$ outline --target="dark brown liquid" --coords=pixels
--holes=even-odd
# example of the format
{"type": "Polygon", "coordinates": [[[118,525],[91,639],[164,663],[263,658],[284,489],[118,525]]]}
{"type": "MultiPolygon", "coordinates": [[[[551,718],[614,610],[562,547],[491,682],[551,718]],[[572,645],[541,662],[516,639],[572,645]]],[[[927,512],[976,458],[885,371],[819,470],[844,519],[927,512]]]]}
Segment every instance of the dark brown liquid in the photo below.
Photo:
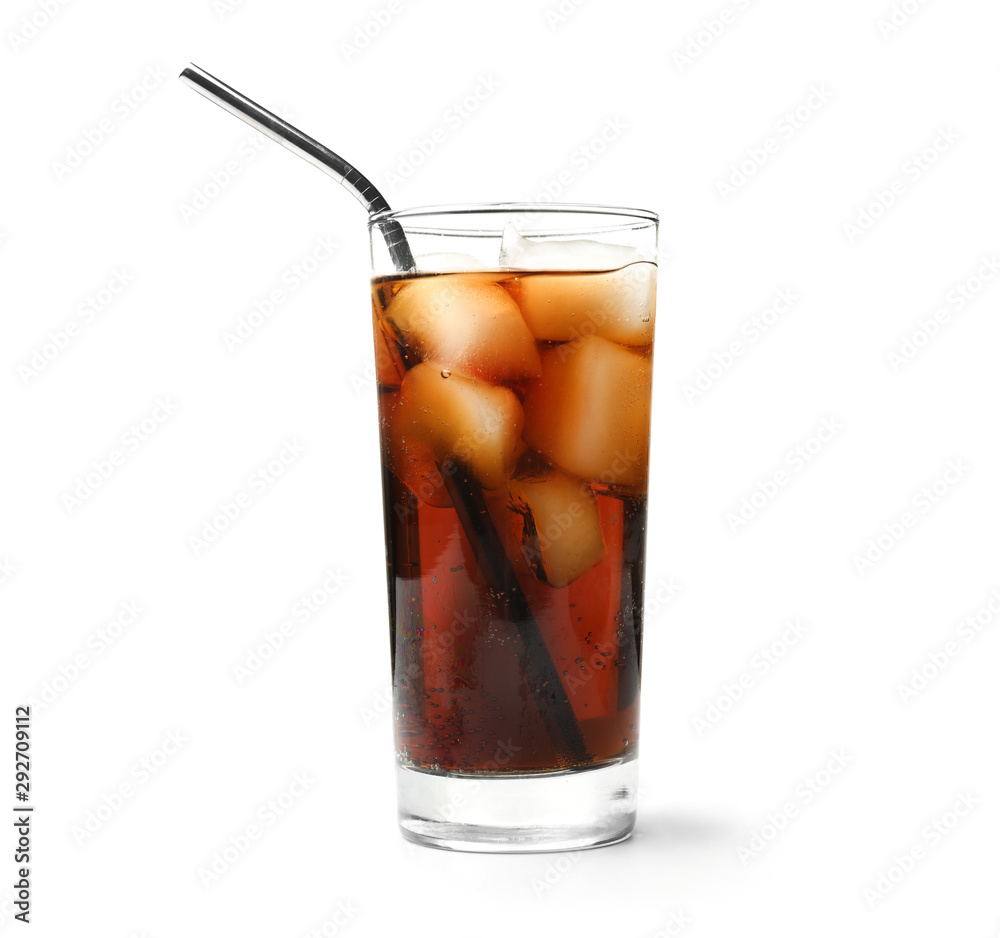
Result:
{"type": "MultiPolygon", "coordinates": [[[[462,460],[438,451],[434,460],[416,458],[401,469],[399,455],[392,456],[391,435],[399,431],[400,387],[407,372],[434,352],[401,331],[386,313],[406,279],[381,278],[373,283],[380,415],[383,445],[383,481],[397,750],[404,765],[431,771],[477,774],[551,771],[582,764],[595,765],[636,754],[646,515],[645,462],[625,480],[571,477],[585,495],[583,506],[596,505],[593,524],[599,524],[604,556],[582,572],[572,566],[578,553],[555,540],[548,550],[563,549],[559,558],[533,550],[531,545],[549,545],[544,532],[525,531],[536,521],[508,484],[476,486],[501,541],[507,570],[523,591],[532,621],[523,623],[481,566],[438,468],[462,460]],[[571,749],[553,730],[549,705],[525,679],[525,644],[518,639],[520,625],[539,634],[554,668],[546,694],[578,729],[584,749],[571,749]],[[570,579],[567,585],[551,585],[546,579],[570,579]],[[570,573],[559,572],[568,561],[570,573]]],[[[516,375],[492,378],[464,357],[455,368],[482,383],[508,388],[523,406],[537,377],[516,375]]],[[[515,481],[563,469],[521,443],[507,470],[515,481]]],[[[573,274],[488,272],[460,277],[502,287],[516,300],[520,297],[520,282],[527,277],[561,278],[561,290],[573,274]]],[[[537,342],[540,351],[559,347],[559,341],[537,342]]],[[[432,275],[444,289],[454,275],[432,275]]],[[[649,357],[652,345],[630,351],[649,357]]],[[[588,539],[586,524],[577,520],[584,542],[588,539]]]]}

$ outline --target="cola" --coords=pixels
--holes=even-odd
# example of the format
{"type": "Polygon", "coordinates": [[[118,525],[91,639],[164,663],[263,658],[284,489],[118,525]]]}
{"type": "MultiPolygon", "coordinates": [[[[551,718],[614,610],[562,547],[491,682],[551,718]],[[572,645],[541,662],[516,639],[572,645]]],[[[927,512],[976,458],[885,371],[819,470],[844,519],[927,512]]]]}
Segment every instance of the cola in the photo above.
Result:
{"type": "Polygon", "coordinates": [[[376,276],[372,284],[386,535],[395,730],[399,762],[405,768],[456,775],[523,775],[605,765],[635,757],[637,750],[656,265],[635,261],[611,270],[468,270],[376,276]]]}

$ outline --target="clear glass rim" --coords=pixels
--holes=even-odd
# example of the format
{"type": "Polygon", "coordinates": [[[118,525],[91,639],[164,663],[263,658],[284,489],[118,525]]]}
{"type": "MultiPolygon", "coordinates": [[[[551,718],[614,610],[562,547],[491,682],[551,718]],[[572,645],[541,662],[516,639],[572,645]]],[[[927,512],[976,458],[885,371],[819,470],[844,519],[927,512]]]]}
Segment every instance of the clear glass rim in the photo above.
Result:
{"type": "MultiPolygon", "coordinates": [[[[422,206],[393,210],[384,210],[369,216],[369,228],[390,221],[403,221],[434,216],[449,216],[505,214],[568,215],[588,215],[607,216],[609,220],[618,219],[617,224],[610,227],[622,227],[623,221],[631,220],[643,224],[659,224],[658,213],[643,209],[580,203],[505,202],[501,203],[477,203],[422,206]]],[[[449,231],[463,230],[434,226],[424,230],[449,231]]]]}

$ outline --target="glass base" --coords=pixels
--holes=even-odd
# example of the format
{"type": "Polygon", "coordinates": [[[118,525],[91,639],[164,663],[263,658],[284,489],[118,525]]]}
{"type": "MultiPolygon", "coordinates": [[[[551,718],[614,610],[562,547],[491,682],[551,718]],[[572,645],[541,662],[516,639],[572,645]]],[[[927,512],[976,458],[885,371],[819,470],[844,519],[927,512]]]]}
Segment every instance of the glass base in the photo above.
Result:
{"type": "Polygon", "coordinates": [[[613,844],[628,838],[634,826],[636,810],[637,762],[635,758],[601,767],[546,774],[483,777],[435,774],[397,766],[400,828],[407,840],[439,848],[472,852],[517,853],[576,850],[613,844]]]}

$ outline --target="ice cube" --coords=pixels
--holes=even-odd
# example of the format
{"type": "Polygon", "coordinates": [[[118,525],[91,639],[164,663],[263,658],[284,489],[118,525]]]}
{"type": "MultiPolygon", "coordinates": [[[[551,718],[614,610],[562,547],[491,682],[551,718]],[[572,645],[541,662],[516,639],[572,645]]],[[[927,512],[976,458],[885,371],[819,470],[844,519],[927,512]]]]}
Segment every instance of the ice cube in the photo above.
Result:
{"type": "Polygon", "coordinates": [[[629,349],[595,335],[548,348],[541,356],[541,378],[531,384],[524,401],[525,419],[523,442],[566,471],[583,479],[631,488],[644,486],[648,462],[651,383],[651,357],[645,352],[629,349]]]}
{"type": "Polygon", "coordinates": [[[408,371],[402,382],[399,398],[391,418],[389,432],[420,466],[429,451],[437,463],[455,460],[465,465],[485,489],[500,489],[510,474],[522,447],[520,436],[524,417],[522,407],[516,395],[508,389],[450,371],[441,362],[422,362],[408,371]]]}
{"type": "Polygon", "coordinates": [[[388,304],[384,319],[406,347],[422,359],[432,359],[447,368],[499,381],[514,380],[537,376],[539,369],[538,351],[516,303],[501,285],[480,276],[461,274],[446,274],[416,279],[404,285],[388,304]]]}
{"type": "Polygon", "coordinates": [[[505,227],[502,235],[499,261],[500,267],[509,268],[543,270],[613,270],[644,259],[634,248],[590,240],[557,240],[548,238],[533,240],[522,237],[509,222],[505,227]]]}
{"type": "Polygon", "coordinates": [[[455,252],[436,252],[416,256],[416,270],[423,272],[439,273],[448,272],[471,271],[482,269],[483,265],[473,255],[455,252]]]}
{"type": "Polygon", "coordinates": [[[414,431],[411,425],[403,425],[408,416],[400,410],[401,391],[381,395],[380,404],[383,414],[388,414],[384,439],[387,463],[391,471],[422,501],[434,507],[449,507],[451,502],[437,463],[434,451],[425,438],[414,431]]]}
{"type": "Polygon", "coordinates": [[[399,388],[405,369],[397,345],[393,337],[387,334],[376,318],[374,330],[375,348],[375,374],[377,384],[384,388],[399,388]]]}
{"type": "Polygon", "coordinates": [[[655,309],[656,265],[642,261],[611,272],[595,273],[531,273],[510,281],[508,287],[520,306],[524,319],[535,338],[542,341],[566,341],[590,334],[595,334],[623,344],[638,346],[649,345],[653,339],[655,309]]]}
{"type": "Polygon", "coordinates": [[[507,483],[512,507],[525,518],[520,550],[526,562],[538,576],[550,585],[557,588],[565,587],[600,562],[606,554],[596,499],[587,483],[557,469],[542,473],[513,476],[507,483]]]}

